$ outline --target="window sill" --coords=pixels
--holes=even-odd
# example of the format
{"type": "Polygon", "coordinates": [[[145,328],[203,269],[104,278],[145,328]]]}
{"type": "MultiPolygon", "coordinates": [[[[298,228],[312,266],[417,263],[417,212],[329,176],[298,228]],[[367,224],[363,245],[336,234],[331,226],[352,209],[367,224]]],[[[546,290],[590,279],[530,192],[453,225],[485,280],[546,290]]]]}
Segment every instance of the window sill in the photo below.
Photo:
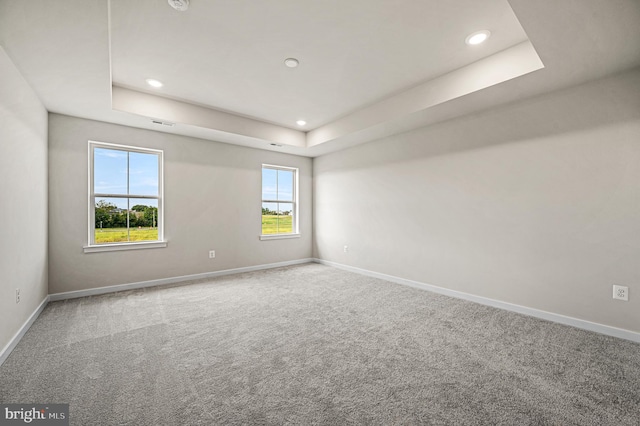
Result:
{"type": "Polygon", "coordinates": [[[261,240],[272,240],[283,239],[300,238],[301,235],[298,233],[294,233],[296,234],[274,234],[260,235],[259,238],[261,240]]]}
{"type": "Polygon", "coordinates": [[[111,251],[117,251],[134,250],[143,249],[162,248],[167,247],[168,243],[167,241],[155,241],[151,242],[142,242],[128,243],[112,244],[90,245],[83,247],[84,253],[106,252],[111,251]]]}

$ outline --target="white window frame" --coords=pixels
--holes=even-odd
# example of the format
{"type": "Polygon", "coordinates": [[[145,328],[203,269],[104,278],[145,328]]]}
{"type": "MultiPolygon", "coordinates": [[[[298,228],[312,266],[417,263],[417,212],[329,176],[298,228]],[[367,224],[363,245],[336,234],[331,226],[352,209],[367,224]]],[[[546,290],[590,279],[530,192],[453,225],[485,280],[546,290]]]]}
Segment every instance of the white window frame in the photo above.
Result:
{"type": "Polygon", "coordinates": [[[84,246],[84,253],[155,248],[167,247],[167,243],[164,239],[164,176],[163,169],[164,163],[162,150],[137,147],[89,140],[88,143],[88,168],[89,172],[88,181],[88,245],[84,246]],[[130,242],[123,242],[103,244],[95,244],[95,199],[101,197],[135,199],[150,199],[157,200],[158,204],[158,241],[130,242]],[[100,148],[130,152],[134,152],[158,155],[158,196],[131,194],[118,194],[94,193],[94,154],[95,148],[100,148]]]}
{"type": "Polygon", "coordinates": [[[291,203],[293,208],[292,233],[262,234],[262,224],[260,229],[261,233],[259,237],[262,240],[270,240],[294,238],[300,238],[299,227],[299,210],[298,206],[299,194],[299,170],[298,168],[268,164],[262,164],[261,171],[261,208],[263,203],[291,203]],[[293,171],[293,201],[274,200],[264,199],[262,197],[262,191],[264,183],[262,180],[262,172],[265,168],[268,169],[288,171],[293,171]]]}

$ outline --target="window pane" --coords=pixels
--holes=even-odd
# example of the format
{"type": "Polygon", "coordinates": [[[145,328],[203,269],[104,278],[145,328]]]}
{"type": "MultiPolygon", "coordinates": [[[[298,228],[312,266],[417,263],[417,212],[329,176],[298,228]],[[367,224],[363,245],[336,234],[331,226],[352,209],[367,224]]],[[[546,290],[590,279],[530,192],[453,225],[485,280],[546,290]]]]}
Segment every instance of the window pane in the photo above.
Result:
{"type": "Polygon", "coordinates": [[[279,171],[273,169],[263,168],[262,171],[262,200],[277,200],[277,172],[279,171]]]}
{"type": "Polygon", "coordinates": [[[133,152],[129,152],[129,194],[134,195],[149,195],[158,196],[159,191],[158,180],[158,154],[152,154],[133,152]]]}
{"type": "Polygon", "coordinates": [[[161,184],[162,153],[141,148],[130,149],[124,146],[103,144],[90,141],[92,159],[90,171],[90,180],[94,196],[90,201],[93,209],[90,213],[95,219],[90,222],[91,244],[113,244],[146,241],[159,241],[162,236],[162,213],[159,209],[161,184]]]}
{"type": "Polygon", "coordinates": [[[292,216],[293,214],[293,204],[291,203],[285,203],[279,202],[281,203],[277,203],[277,210],[279,215],[288,216],[292,216]]]}
{"type": "Polygon", "coordinates": [[[278,233],[278,207],[277,203],[262,203],[262,234],[274,234],[278,233]]]}
{"type": "Polygon", "coordinates": [[[282,201],[293,201],[293,186],[294,172],[285,170],[277,170],[278,177],[277,179],[278,183],[277,200],[282,201]]]}
{"type": "Polygon", "coordinates": [[[278,203],[278,233],[293,233],[293,203],[278,203]]]}
{"type": "Polygon", "coordinates": [[[101,148],[94,148],[94,192],[106,194],[127,194],[127,152],[117,150],[101,148]]]}
{"type": "Polygon", "coordinates": [[[268,234],[293,233],[293,203],[262,203],[262,234],[268,234]]]}
{"type": "Polygon", "coordinates": [[[158,241],[158,223],[159,219],[158,212],[158,200],[138,199],[131,198],[130,202],[129,223],[130,227],[129,234],[130,241],[158,241]]]}
{"type": "Polygon", "coordinates": [[[96,197],[95,202],[95,243],[98,244],[124,242],[128,242],[127,217],[128,200],[125,198],[106,198],[96,197]]]}

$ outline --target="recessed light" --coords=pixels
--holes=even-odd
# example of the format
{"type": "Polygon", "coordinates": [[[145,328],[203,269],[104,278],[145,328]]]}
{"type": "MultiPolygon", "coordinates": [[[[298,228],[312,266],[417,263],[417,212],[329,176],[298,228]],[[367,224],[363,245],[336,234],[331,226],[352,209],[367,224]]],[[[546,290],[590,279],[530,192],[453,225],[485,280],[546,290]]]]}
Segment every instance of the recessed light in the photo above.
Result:
{"type": "Polygon", "coordinates": [[[146,79],[147,84],[155,88],[159,88],[163,86],[163,83],[158,80],[154,79],[146,79]]]}
{"type": "Polygon", "coordinates": [[[296,123],[297,125],[302,126],[306,125],[307,124],[305,120],[297,120],[296,123]]]}
{"type": "Polygon", "coordinates": [[[490,31],[486,30],[481,30],[483,31],[478,31],[473,33],[466,37],[465,42],[466,44],[471,45],[477,45],[482,43],[488,39],[491,34],[490,31]]]}
{"type": "Polygon", "coordinates": [[[188,9],[189,5],[189,0],[168,0],[169,5],[173,8],[178,11],[185,11],[188,9]]]}
{"type": "Polygon", "coordinates": [[[286,66],[290,68],[294,68],[298,66],[299,65],[299,61],[297,59],[293,58],[286,58],[284,62],[286,66]]]}

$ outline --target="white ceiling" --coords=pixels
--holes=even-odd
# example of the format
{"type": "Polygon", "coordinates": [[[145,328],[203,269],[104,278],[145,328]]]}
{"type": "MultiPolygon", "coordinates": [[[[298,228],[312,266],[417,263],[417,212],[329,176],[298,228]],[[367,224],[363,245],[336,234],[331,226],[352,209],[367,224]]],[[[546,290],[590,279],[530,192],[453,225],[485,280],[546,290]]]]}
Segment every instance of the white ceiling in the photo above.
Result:
{"type": "Polygon", "coordinates": [[[112,75],[114,84],[143,91],[150,91],[144,79],[153,76],[166,84],[155,93],[294,128],[297,119],[304,118],[308,124],[304,129],[313,129],[375,102],[527,40],[526,35],[506,0],[400,0],[327,0],[317,1],[193,0],[187,12],[177,12],[168,5],[166,0],[138,0],[134,1],[111,1],[111,29],[112,75]],[[464,41],[467,34],[484,29],[492,30],[490,41],[481,46],[467,46],[464,41]],[[285,67],[284,60],[290,57],[299,58],[300,66],[294,69],[285,67]]]}
{"type": "Polygon", "coordinates": [[[172,10],[165,0],[32,0],[26,1],[0,0],[0,44],[51,112],[307,156],[320,155],[385,136],[591,80],[640,65],[640,0],[482,0],[401,0],[317,0],[313,1],[191,0],[191,9],[182,13],[172,10]],[[487,28],[494,34],[484,46],[465,46],[464,37],[471,31],[487,28]],[[164,81],[165,86],[159,93],[145,87],[144,80],[150,76],[164,81]],[[285,68],[282,61],[291,55],[301,60],[298,69],[285,68]],[[173,127],[152,125],[150,117],[178,123],[173,127]],[[299,130],[293,121],[305,118],[309,125],[299,130]]]}

